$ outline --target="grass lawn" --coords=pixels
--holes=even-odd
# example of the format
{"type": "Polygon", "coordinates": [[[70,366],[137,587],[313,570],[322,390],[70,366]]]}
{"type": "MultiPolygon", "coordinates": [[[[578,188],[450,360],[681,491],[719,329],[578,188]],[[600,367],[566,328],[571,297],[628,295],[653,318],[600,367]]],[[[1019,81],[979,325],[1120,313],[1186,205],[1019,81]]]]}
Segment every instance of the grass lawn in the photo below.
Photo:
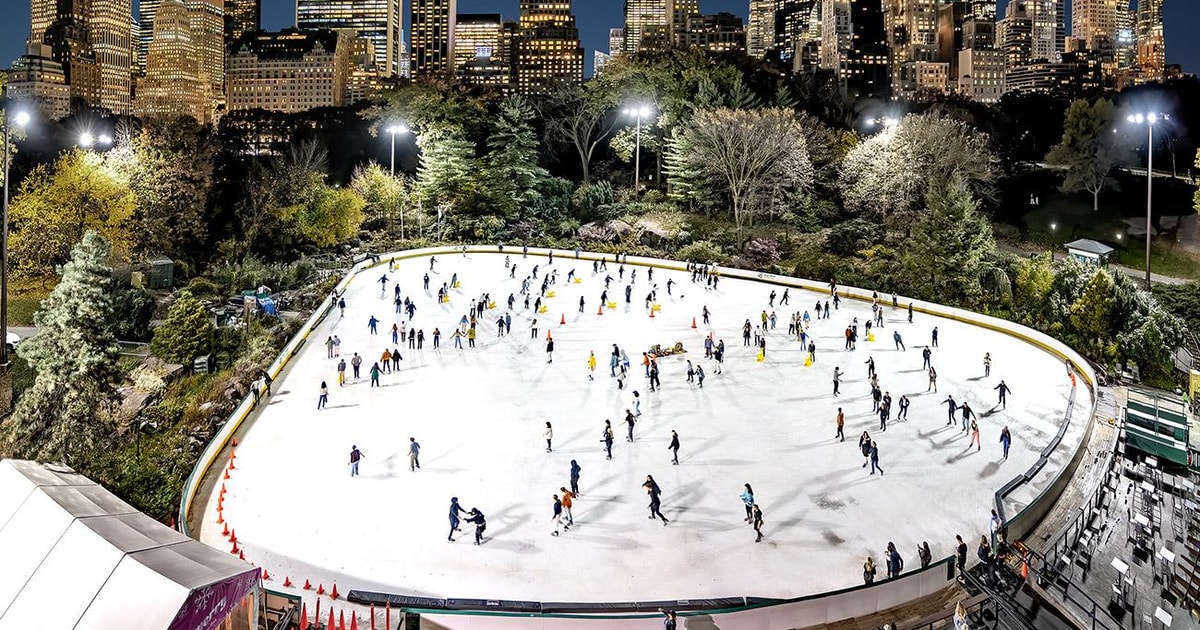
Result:
{"type": "Polygon", "coordinates": [[[42,300],[49,295],[48,291],[25,291],[14,295],[10,295],[8,303],[9,326],[33,326],[33,315],[39,308],[42,300]]]}

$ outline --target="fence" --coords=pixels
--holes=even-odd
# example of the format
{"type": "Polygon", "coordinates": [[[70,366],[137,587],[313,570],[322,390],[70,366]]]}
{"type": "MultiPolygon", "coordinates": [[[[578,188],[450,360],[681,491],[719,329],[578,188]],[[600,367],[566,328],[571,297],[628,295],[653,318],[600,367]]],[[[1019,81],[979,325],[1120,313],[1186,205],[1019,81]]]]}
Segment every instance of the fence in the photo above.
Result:
{"type": "MultiPolygon", "coordinates": [[[[705,613],[725,618],[720,628],[748,629],[817,625],[878,613],[946,587],[952,579],[952,571],[944,569],[944,577],[931,569],[949,563],[949,557],[925,570],[908,573],[894,580],[739,609],[705,613]]],[[[1065,468],[1008,521],[1010,532],[1027,533],[1047,513],[1073,475],[1082,456],[1096,407],[1095,374],[1089,364],[1069,347],[1047,335],[1004,320],[956,308],[932,304],[920,304],[903,297],[916,313],[930,314],[997,331],[1032,344],[1063,360],[1092,392],[1092,405],[1083,421],[1089,423],[1083,438],[1072,453],[1065,468]]],[[[190,520],[197,493],[216,462],[226,456],[224,451],[253,409],[253,396],[247,396],[206,447],[185,483],[178,516],[182,532],[190,535],[190,520]]],[[[497,246],[459,246],[409,250],[368,257],[354,264],[334,290],[342,293],[360,272],[386,261],[474,253],[496,253],[497,246]]],[[[1035,465],[1004,485],[996,494],[996,509],[1004,516],[1006,500],[1015,502],[1012,495],[1035,480],[1059,446],[1073,415],[1076,394],[1073,390],[1057,434],[1035,465]]],[[[273,379],[282,371],[332,309],[331,301],[325,301],[309,318],[268,369],[273,379]]],[[[768,273],[718,267],[719,276],[822,292],[829,291],[827,284],[768,273]]],[[[621,256],[624,264],[686,272],[686,263],[649,258],[621,256]]],[[[529,255],[542,256],[551,251],[561,259],[606,260],[613,255],[530,248],[529,255]]],[[[839,296],[870,302],[873,291],[851,287],[838,287],[839,296]]],[[[529,613],[512,613],[522,620],[520,628],[548,627],[541,623],[531,623],[529,613]]],[[[490,613],[494,628],[509,614],[490,613]]],[[[608,619],[605,627],[618,627],[613,619],[608,619]]]]}

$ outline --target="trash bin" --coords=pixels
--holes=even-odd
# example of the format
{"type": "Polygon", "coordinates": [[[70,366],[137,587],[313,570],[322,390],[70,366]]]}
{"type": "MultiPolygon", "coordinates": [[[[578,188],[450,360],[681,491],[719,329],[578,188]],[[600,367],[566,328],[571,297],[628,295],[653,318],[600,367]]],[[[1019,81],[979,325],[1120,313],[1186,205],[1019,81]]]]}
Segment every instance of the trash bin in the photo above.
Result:
{"type": "Polygon", "coordinates": [[[164,257],[159,257],[147,260],[147,288],[152,290],[170,288],[174,285],[173,275],[174,263],[172,259],[164,257]]]}

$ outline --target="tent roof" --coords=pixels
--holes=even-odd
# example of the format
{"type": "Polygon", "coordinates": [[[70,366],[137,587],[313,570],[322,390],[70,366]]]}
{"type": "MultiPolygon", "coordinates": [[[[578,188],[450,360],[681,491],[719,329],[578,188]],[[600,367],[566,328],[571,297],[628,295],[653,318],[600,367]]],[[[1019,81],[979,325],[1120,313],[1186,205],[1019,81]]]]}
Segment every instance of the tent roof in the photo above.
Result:
{"type": "Polygon", "coordinates": [[[1098,256],[1104,256],[1114,251],[1112,247],[1091,239],[1077,239],[1077,240],[1063,244],[1068,250],[1076,250],[1094,254],[1098,256]]]}
{"type": "Polygon", "coordinates": [[[0,557],[5,559],[5,570],[0,573],[0,627],[125,628],[166,629],[197,597],[197,591],[256,582],[257,570],[251,565],[187,537],[145,516],[95,483],[65,467],[5,459],[0,462],[0,557]]]}

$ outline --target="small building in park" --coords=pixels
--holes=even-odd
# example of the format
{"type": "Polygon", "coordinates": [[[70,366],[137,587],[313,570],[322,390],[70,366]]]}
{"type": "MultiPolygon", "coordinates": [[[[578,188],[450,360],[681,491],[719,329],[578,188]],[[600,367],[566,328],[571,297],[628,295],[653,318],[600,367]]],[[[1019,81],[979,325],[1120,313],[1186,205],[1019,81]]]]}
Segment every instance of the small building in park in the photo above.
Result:
{"type": "Polygon", "coordinates": [[[1114,248],[1092,239],[1078,239],[1064,244],[1070,258],[1078,262],[1103,268],[1107,266],[1114,248]]]}

